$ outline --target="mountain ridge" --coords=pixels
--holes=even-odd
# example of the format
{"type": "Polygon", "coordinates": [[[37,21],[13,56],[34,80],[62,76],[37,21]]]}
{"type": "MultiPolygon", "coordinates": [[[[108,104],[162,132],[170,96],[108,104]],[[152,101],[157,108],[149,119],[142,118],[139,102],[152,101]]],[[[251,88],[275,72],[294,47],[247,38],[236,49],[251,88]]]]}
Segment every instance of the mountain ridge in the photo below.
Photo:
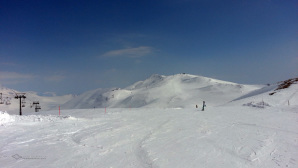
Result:
{"type": "MultiPolygon", "coordinates": [[[[42,111],[53,110],[58,109],[58,105],[63,109],[79,109],[102,108],[138,108],[142,107],[151,108],[194,108],[196,105],[201,106],[204,100],[208,107],[229,104],[245,104],[253,102],[260,102],[265,101],[272,105],[287,104],[287,103],[296,104],[295,99],[298,103],[297,93],[298,91],[297,78],[290,79],[273,84],[263,85],[248,85],[235,83],[196,75],[186,74],[177,74],[169,76],[154,74],[144,80],[136,82],[124,88],[100,88],[88,91],[76,96],[72,95],[56,96],[40,96],[35,92],[26,92],[27,99],[26,107],[22,110],[26,113],[35,111],[30,106],[33,101],[40,101],[42,111]],[[284,89],[277,89],[286,86],[288,86],[284,89]]],[[[19,101],[13,97],[18,91],[1,86],[0,93],[3,93],[3,100],[7,95],[11,98],[11,106],[0,104],[0,110],[9,112],[12,114],[18,114],[19,108],[19,101]]]]}
{"type": "Polygon", "coordinates": [[[206,77],[187,74],[179,74],[168,76],[154,74],[142,81],[139,81],[123,89],[117,88],[110,89],[100,93],[98,89],[86,92],[61,106],[67,109],[74,108],[103,108],[107,107],[120,108],[124,107],[125,108],[151,107],[168,108],[181,108],[192,107],[205,101],[211,105],[219,105],[232,100],[237,97],[243,94],[264,86],[262,85],[246,85],[229,82],[206,77]]]}

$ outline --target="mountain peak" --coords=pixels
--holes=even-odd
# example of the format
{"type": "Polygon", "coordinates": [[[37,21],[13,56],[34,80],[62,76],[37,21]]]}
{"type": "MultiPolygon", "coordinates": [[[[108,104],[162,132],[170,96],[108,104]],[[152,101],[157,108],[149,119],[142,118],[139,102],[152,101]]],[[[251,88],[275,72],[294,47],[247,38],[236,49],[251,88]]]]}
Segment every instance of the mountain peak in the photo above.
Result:
{"type": "Polygon", "coordinates": [[[116,108],[129,107],[149,107],[172,108],[179,108],[192,107],[205,101],[210,105],[219,105],[230,101],[244,94],[261,87],[257,86],[249,85],[240,85],[235,83],[223,81],[206,77],[187,74],[179,74],[168,76],[154,74],[142,81],[139,81],[130,86],[129,86],[124,89],[110,90],[103,92],[90,91],[85,93],[66,104],[65,108],[93,108],[112,107],[116,108]]]}

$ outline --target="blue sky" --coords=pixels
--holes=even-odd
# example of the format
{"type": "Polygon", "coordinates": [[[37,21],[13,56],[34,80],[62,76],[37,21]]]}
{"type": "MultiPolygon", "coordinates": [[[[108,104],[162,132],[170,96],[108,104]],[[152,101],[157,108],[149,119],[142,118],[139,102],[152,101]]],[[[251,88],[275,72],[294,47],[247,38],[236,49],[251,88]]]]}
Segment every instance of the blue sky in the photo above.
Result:
{"type": "Polygon", "coordinates": [[[64,0],[28,0],[24,1],[2,0],[0,4],[0,85],[22,91],[54,92],[59,95],[71,93],[78,94],[91,89],[117,87],[123,88],[137,81],[146,79],[152,74],[171,75],[179,73],[186,73],[205,76],[245,84],[261,84],[272,83],[298,76],[298,9],[298,4],[296,0],[155,0],[101,0],[94,1],[64,0]]]}

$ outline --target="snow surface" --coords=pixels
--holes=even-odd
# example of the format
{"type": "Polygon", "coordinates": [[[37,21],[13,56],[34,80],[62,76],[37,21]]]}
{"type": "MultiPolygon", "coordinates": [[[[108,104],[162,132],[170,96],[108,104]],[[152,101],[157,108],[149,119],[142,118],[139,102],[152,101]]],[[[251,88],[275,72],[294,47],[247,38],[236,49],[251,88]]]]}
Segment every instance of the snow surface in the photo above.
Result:
{"type": "Polygon", "coordinates": [[[288,88],[274,91],[278,85],[264,86],[241,85],[208,78],[181,74],[182,75],[167,76],[154,75],[147,80],[138,82],[124,89],[102,90],[90,91],[71,100],[68,105],[80,104],[76,108],[86,107],[90,109],[72,109],[66,110],[62,108],[60,117],[58,109],[50,111],[43,111],[39,113],[29,112],[22,116],[15,115],[0,110],[0,167],[11,168],[45,167],[49,168],[66,167],[78,168],[83,167],[124,168],[202,168],[261,168],[298,167],[298,83],[293,84],[288,88]],[[201,111],[200,100],[206,100],[207,105],[205,111],[201,111]],[[93,108],[94,103],[102,103],[101,106],[109,105],[108,108],[93,108]],[[121,105],[128,108],[112,108],[121,105]],[[199,104],[199,108],[195,108],[194,103],[199,104]],[[135,106],[143,108],[129,108],[135,106]],[[272,91],[277,92],[271,96],[272,91]],[[107,96],[110,100],[106,101],[107,96]]]}
{"type": "Polygon", "coordinates": [[[263,109],[241,106],[222,106],[220,107],[210,107],[203,111],[195,109],[166,109],[144,108],[106,109],[93,109],[63,110],[61,116],[57,116],[57,111],[45,112],[41,115],[16,116],[5,113],[0,113],[1,124],[0,129],[0,157],[1,167],[11,168],[46,167],[52,168],[63,167],[106,167],[129,168],[155,167],[178,168],[185,167],[192,168],[203,167],[218,168],[281,167],[298,167],[298,130],[297,106],[285,106],[277,108],[270,107],[263,109]]]}

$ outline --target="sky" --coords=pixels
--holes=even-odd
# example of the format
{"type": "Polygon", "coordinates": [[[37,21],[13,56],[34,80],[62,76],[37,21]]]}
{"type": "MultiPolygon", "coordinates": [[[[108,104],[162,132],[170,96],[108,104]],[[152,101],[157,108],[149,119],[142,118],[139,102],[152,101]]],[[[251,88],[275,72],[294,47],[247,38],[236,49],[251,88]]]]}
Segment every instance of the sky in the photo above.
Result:
{"type": "Polygon", "coordinates": [[[0,85],[20,91],[35,91],[41,94],[45,93],[68,94],[80,94],[91,89],[116,87],[124,88],[140,80],[144,80],[153,74],[170,75],[185,73],[204,76],[244,84],[261,84],[274,83],[298,76],[298,2],[294,0],[124,0],[25,0],[0,0],[0,85]]]}

